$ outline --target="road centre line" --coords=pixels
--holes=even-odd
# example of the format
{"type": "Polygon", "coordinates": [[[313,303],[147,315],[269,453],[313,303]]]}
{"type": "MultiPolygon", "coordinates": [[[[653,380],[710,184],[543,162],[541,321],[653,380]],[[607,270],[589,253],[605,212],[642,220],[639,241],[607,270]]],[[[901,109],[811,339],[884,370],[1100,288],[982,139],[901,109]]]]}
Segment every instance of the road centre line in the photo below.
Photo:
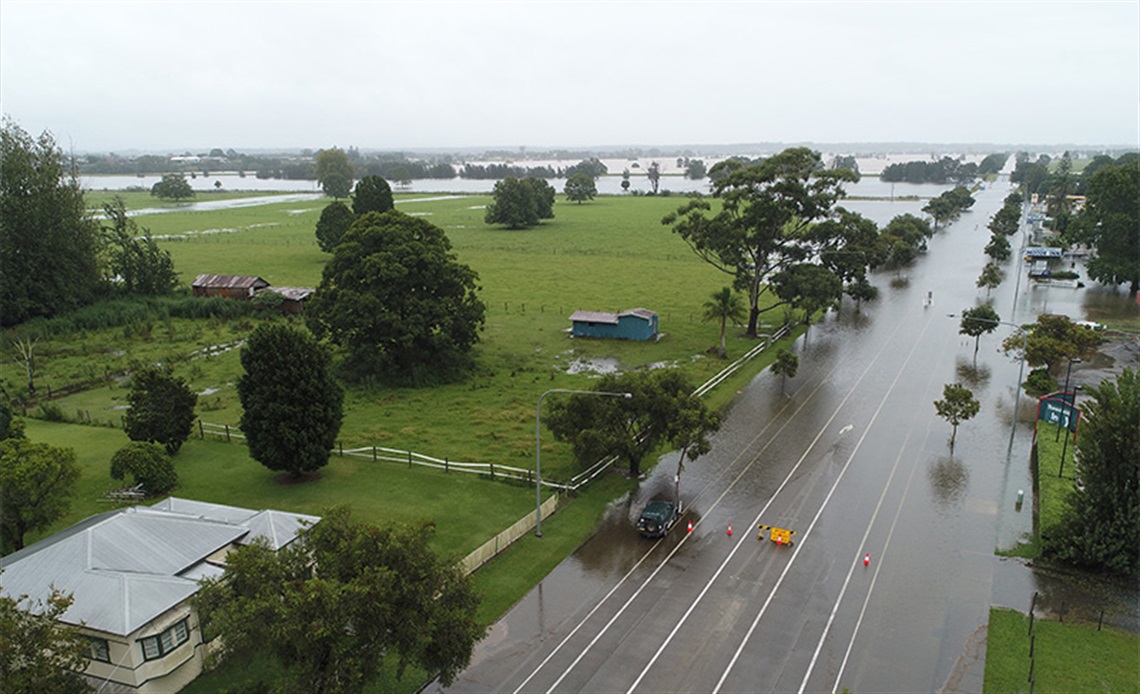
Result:
{"type": "MultiPolygon", "coordinates": [[[[862,538],[851,561],[849,570],[816,647],[797,694],[804,694],[810,677],[832,626],[849,584],[859,562],[859,555],[866,551],[867,541],[877,519],[883,503],[911,438],[911,431],[908,429],[890,473],[862,538]]],[[[908,492],[917,465],[913,465],[898,506],[886,543],[880,552],[876,565],[875,575],[881,569],[886,556],[886,550],[908,492]]],[[[929,391],[930,384],[934,377],[934,371],[930,369],[925,392],[929,391]]],[[[943,343],[942,354],[944,358],[947,343],[943,343]]],[[[928,422],[927,435],[929,437],[930,426],[928,422]]],[[[873,581],[872,586],[868,591],[868,597],[873,586],[873,581]]],[[[851,645],[849,642],[848,649],[849,654],[851,645]]]]}
{"type": "MultiPolygon", "coordinates": [[[[662,542],[663,538],[653,544],[634,565],[580,621],[571,631],[538,665],[518,686],[512,694],[518,694],[526,685],[562,648],[608,600],[632,575],[649,557],[662,542]]],[[[718,474],[706,484],[694,499],[699,499],[707,488],[719,480],[734,465],[744,457],[749,448],[769,430],[771,423],[777,421],[778,417],[773,417],[742,450],[740,454],[718,474]]],[[[826,379],[820,379],[814,390],[796,410],[793,417],[807,404],[818,390],[826,383],[826,379]]],[[[730,489],[760,456],[758,455],[741,471],[729,486],[730,489]]],[[[552,687],[557,685],[577,663],[586,652],[580,654],[552,687]]],[[[687,535],[666,557],[662,564],[663,566],[688,539],[687,535]]],[[[627,605],[656,574],[658,570],[655,570],[632,597],[627,600],[627,605]]],[[[723,492],[714,502],[710,509],[715,508],[724,496],[723,492]]],[[[781,410],[780,415],[792,404],[787,402],[781,410]]],[[[603,631],[611,625],[617,615],[603,628],[603,631]]],[[[597,639],[596,638],[586,647],[587,651],[597,639]]],[[[764,451],[771,442],[771,439],[760,451],[764,451]]],[[[782,431],[787,422],[775,433],[782,431]]],[[[696,525],[699,526],[700,520],[696,525]]],[[[623,605],[622,611],[625,609],[623,605]]]]}
{"type": "MultiPolygon", "coordinates": [[[[644,581],[568,666],[547,691],[548,694],[564,679],[650,583],[658,573],[692,536],[686,535],[644,581]]],[[[827,381],[827,379],[820,379],[819,383],[788,420],[777,429],[776,433],[761,449],[714,501],[708,510],[711,511],[719,505],[725,496],[751,467],[760,459],[760,455],[779,435],[827,381]]],[[[622,579],[579,623],[565,639],[539,665],[513,693],[517,694],[521,689],[585,623],[633,572],[636,566],[622,578],[622,579]]],[[[771,427],[767,424],[726,468],[726,472],[733,465],[746,455],[746,451],[771,427]]],[[[719,474],[709,482],[695,498],[700,498],[704,491],[723,475],[719,474]]],[[[650,549],[637,564],[645,560],[654,549],[650,549]]],[[[654,544],[655,549],[662,540],[654,544]]]]}
{"type": "MultiPolygon", "coordinates": [[[[720,690],[766,611],[790,570],[808,538],[830,501],[878,417],[882,409],[897,385],[903,371],[912,358],[919,345],[919,339],[916,339],[904,363],[900,366],[895,378],[877,408],[869,423],[827,494],[804,534],[796,544],[796,548],[752,623],[711,694],[717,694],[720,690]]],[[[930,324],[928,319],[919,337],[925,333],[930,324]]],[[[891,341],[887,340],[884,344],[884,350],[891,341]]]]}
{"type": "MultiPolygon", "coordinates": [[[[763,515],[790,481],[803,463],[823,434],[827,430],[870,371],[885,351],[887,347],[891,345],[894,336],[906,321],[899,321],[889,339],[885,340],[882,346],[874,359],[870,360],[857,381],[850,388],[841,402],[837,405],[832,414],[822,427],[796,463],[753,520],[750,527],[755,527],[763,515]]],[[[649,662],[642,670],[627,691],[627,694],[631,694],[655,663],[703,598],[743,543],[737,542],[732,550],[718,568],[714,575],[709,580],[655,653],[649,662]]],[[[805,533],[804,537],[797,543],[796,548],[788,564],[789,568],[802,546],[802,542],[809,533],[805,533]]],[[[730,670],[739,654],[739,649],[729,666],[730,670]]],[[[765,610],[774,593],[775,588],[764,605],[765,610]]],[[[786,567],[780,578],[782,580],[788,569],[786,567]]],[[[721,682],[717,686],[718,690],[724,678],[722,674],[721,682]]],[[[841,471],[839,479],[843,477],[841,471]]],[[[727,675],[727,669],[723,675],[727,675]]],[[[851,464],[849,459],[847,465],[851,464]]],[[[778,582],[776,588],[780,587],[778,582]]],[[[859,443],[863,442],[861,438],[859,443]]]]}
{"type": "MultiPolygon", "coordinates": [[[[832,689],[833,694],[837,688],[850,657],[856,637],[859,632],[866,613],[870,598],[873,593],[879,574],[884,564],[897,523],[901,514],[903,503],[900,501],[885,542],[865,597],[862,606],[839,669],[836,675],[835,683],[832,689]]],[[[918,466],[914,465],[912,469],[903,494],[903,501],[907,496],[918,466]]],[[[924,450],[933,428],[934,420],[930,419],[928,424],[922,450],[924,450]]]]}
{"type": "MultiPolygon", "coordinates": [[[[518,694],[526,685],[566,644],[619,588],[623,585],[660,544],[663,540],[658,540],[618,582],[579,622],[571,631],[512,692],[518,694]]],[[[721,494],[714,501],[707,511],[713,511],[728,493],[751,467],[759,460],[762,453],[778,438],[780,434],[814,397],[828,381],[830,376],[844,366],[836,363],[825,375],[786,421],[777,430],[772,438],[768,440],[721,494]]],[[[744,457],[751,448],[771,427],[790,406],[792,402],[787,402],[780,410],[742,449],[740,453],[697,493],[693,501],[700,499],[708,488],[718,481],[736,464],[744,457]]],[[[551,688],[558,684],[592,647],[599,637],[595,637],[563,673],[551,688]]],[[[653,578],[657,574],[656,569],[646,580],[634,595],[627,599],[627,606],[653,578]]],[[[686,536],[666,557],[662,564],[666,564],[669,560],[690,537],[686,536]]],[[[625,605],[603,628],[602,633],[608,629],[625,608],[625,605]]],[[[702,521],[698,520],[694,527],[698,527],[702,521]]]]}

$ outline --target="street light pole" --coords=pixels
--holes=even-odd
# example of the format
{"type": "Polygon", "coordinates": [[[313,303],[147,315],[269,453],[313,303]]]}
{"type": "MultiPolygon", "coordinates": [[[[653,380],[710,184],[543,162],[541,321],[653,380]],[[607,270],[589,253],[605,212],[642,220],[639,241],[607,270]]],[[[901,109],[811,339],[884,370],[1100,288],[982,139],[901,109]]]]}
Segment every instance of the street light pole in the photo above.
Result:
{"type": "Polygon", "coordinates": [[[536,537],[542,538],[541,523],[542,518],[541,509],[541,443],[540,439],[541,433],[541,409],[543,398],[552,393],[563,393],[612,397],[632,398],[632,393],[626,392],[622,393],[598,391],[591,391],[568,389],[552,389],[545,392],[539,397],[536,409],[536,462],[535,469],[536,491],[536,537]]]}

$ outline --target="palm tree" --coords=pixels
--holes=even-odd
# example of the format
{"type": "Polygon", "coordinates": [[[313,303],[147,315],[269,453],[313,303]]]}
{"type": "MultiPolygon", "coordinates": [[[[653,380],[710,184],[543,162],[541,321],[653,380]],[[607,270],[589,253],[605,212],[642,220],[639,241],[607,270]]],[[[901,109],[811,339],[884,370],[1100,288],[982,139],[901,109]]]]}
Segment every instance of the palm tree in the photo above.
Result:
{"type": "Polygon", "coordinates": [[[731,288],[726,286],[713,294],[710,300],[704,303],[704,321],[719,320],[721,325],[720,352],[721,357],[726,356],[726,337],[727,321],[732,320],[738,322],[744,320],[747,316],[744,305],[739,296],[731,288]]]}

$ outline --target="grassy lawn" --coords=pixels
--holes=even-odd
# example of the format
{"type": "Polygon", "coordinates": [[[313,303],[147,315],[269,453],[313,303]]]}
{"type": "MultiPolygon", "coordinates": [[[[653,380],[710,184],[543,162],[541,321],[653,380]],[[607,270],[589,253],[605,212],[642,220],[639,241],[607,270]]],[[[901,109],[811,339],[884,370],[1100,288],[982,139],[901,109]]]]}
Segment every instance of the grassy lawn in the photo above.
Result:
{"type": "MultiPolygon", "coordinates": [[[[719,325],[702,321],[703,302],[731,280],[697,258],[659,219],[683,203],[682,198],[604,197],[585,205],[556,204],[556,218],[531,231],[512,231],[486,226],[481,219],[490,196],[400,195],[397,210],[425,217],[445,230],[459,259],[478,272],[487,313],[482,342],[475,348],[476,369],[461,383],[430,389],[391,388],[373,383],[348,389],[341,439],[345,449],[376,444],[456,460],[533,467],[535,405],[542,392],[554,388],[590,389],[595,373],[570,368],[578,360],[630,369],[673,364],[697,386],[730,363],[708,353],[719,341],[719,325]],[[569,314],[578,309],[618,311],[636,306],[659,312],[662,339],[646,343],[569,339],[569,314]]],[[[204,421],[237,426],[241,411],[234,384],[241,373],[238,349],[201,357],[203,349],[239,343],[260,321],[281,318],[180,319],[155,311],[126,325],[43,338],[35,346],[39,389],[105,378],[107,384],[50,402],[62,417],[81,424],[27,419],[28,437],[75,449],[83,472],[68,515],[27,541],[31,542],[114,505],[103,500],[106,490],[122,485],[108,476],[110,455],[127,443],[120,424],[128,388],[115,377],[142,363],[166,362],[199,393],[198,416],[204,421]]],[[[461,474],[335,455],[316,483],[290,484],[249,458],[244,444],[190,439],[174,460],[181,481],[176,496],[253,508],[275,508],[319,515],[332,504],[348,504],[357,518],[371,522],[435,523],[434,550],[456,560],[533,510],[534,489],[461,474]]],[[[177,211],[139,217],[137,221],[165,240],[184,284],[200,273],[259,275],[275,285],[316,286],[328,256],[318,250],[312,230],[327,200],[284,202],[225,210],[195,211],[136,192],[124,195],[129,209],[167,207],[177,211]]],[[[544,538],[526,537],[475,574],[482,623],[491,624],[595,531],[606,505],[636,484],[615,473],[598,481],[543,523],[544,538]]],[[[265,665],[233,663],[199,680],[190,691],[214,691],[250,681],[265,665]]],[[[579,469],[569,449],[548,434],[541,439],[544,477],[567,478],[579,469]]],[[[711,406],[725,407],[749,379],[772,362],[776,345],[709,395],[711,406]]],[[[18,363],[11,359],[0,362],[0,393],[25,393],[26,379],[18,363]]],[[[425,674],[408,672],[401,684],[387,671],[376,685],[376,691],[416,691],[425,674]]],[[[738,327],[729,329],[730,360],[756,345],[738,327]]],[[[87,207],[96,208],[113,194],[88,193],[87,207]]],[[[761,316],[771,325],[784,319],[775,312],[761,316]]],[[[197,199],[223,199],[221,194],[200,194],[197,199]]]]}
{"type": "MultiPolygon", "coordinates": [[[[1140,692],[1140,636],[1105,627],[1101,632],[1093,625],[1066,623],[1039,619],[1034,621],[1034,692],[1041,694],[1071,694],[1079,692],[1140,692]]],[[[992,609],[990,614],[984,684],[984,692],[1007,694],[1031,691],[1028,679],[1030,663],[1029,617],[1015,610],[992,609]]]]}
{"type": "MultiPolygon", "coordinates": [[[[476,369],[465,381],[429,390],[388,388],[377,385],[350,389],[341,436],[345,447],[376,445],[415,451],[455,461],[532,466],[534,406],[542,392],[551,388],[589,389],[595,373],[569,373],[577,360],[617,365],[624,370],[669,363],[683,370],[695,387],[729,363],[707,352],[719,341],[718,325],[702,321],[703,302],[729,279],[698,259],[659,219],[682,202],[680,198],[602,198],[585,205],[556,205],[556,219],[530,231],[510,231],[484,225],[481,214],[490,196],[411,196],[398,195],[398,210],[425,217],[446,230],[459,259],[477,270],[488,315],[482,341],[475,349],[476,369]],[[642,306],[659,312],[662,339],[650,343],[568,339],[568,314],[577,309],[618,310],[642,306]]],[[[36,346],[40,389],[126,372],[133,364],[163,361],[202,395],[197,412],[203,421],[237,426],[241,411],[234,384],[241,372],[237,349],[208,357],[195,356],[204,348],[239,342],[260,319],[191,320],[154,316],[126,326],[42,341],[36,346]]],[[[202,212],[175,212],[138,218],[156,234],[181,235],[182,240],[165,242],[185,283],[201,272],[259,275],[278,285],[316,286],[327,256],[317,249],[312,232],[324,200],[202,212]],[[229,233],[193,235],[209,229],[236,229],[229,233]]],[[[115,382],[55,401],[64,418],[118,425],[127,389],[115,382]]],[[[552,479],[569,477],[578,469],[567,448],[544,436],[544,469],[552,479]]],[[[25,378],[15,360],[0,362],[0,385],[9,393],[23,392],[25,378]]],[[[738,356],[755,344],[736,327],[729,330],[729,355],[738,356]]],[[[717,392],[714,404],[720,405],[766,361],[762,361],[717,392]]],[[[781,322],[784,316],[764,314],[762,320],[781,322]]],[[[145,196],[133,204],[151,204],[145,196]]]]}

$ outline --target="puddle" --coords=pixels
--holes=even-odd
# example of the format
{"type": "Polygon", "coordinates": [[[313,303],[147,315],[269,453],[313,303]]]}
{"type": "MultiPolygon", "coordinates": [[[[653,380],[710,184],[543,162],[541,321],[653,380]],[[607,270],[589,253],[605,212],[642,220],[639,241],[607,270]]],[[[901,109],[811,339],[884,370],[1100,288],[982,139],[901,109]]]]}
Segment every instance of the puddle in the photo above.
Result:
{"type": "Polygon", "coordinates": [[[571,374],[591,373],[604,374],[618,373],[620,367],[620,363],[618,359],[610,357],[606,358],[576,358],[567,365],[566,373],[571,374]]]}

